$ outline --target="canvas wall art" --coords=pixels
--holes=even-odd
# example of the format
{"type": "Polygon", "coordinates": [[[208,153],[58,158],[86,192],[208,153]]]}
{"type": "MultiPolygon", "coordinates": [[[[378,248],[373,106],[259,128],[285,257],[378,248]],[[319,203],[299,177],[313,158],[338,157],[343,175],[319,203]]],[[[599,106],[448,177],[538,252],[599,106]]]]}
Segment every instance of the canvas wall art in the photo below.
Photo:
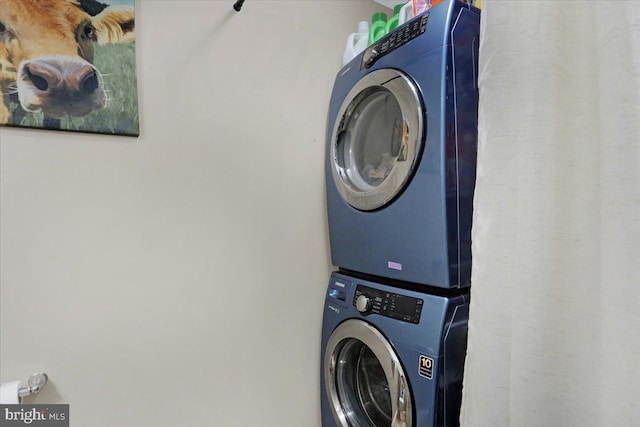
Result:
{"type": "Polygon", "coordinates": [[[0,92],[2,96],[0,106],[0,125],[137,136],[139,132],[139,124],[135,48],[135,23],[134,0],[0,0],[0,92]]]}

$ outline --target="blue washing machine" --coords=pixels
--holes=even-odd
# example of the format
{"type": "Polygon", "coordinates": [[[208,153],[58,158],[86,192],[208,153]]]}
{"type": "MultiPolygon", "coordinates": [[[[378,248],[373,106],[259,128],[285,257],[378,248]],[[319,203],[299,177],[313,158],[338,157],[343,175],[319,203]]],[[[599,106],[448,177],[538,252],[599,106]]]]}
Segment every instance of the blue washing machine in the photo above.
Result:
{"type": "Polygon", "coordinates": [[[469,295],[462,290],[442,290],[439,294],[425,293],[420,290],[372,282],[363,278],[333,272],[329,285],[324,308],[321,353],[321,399],[322,427],[447,427],[458,426],[466,345],[469,295]]]}
{"type": "Polygon", "coordinates": [[[341,269],[443,288],[458,288],[470,285],[471,259],[471,221],[476,168],[477,133],[477,67],[479,40],[480,10],[458,0],[449,0],[434,7],[395,30],[368,48],[339,72],[332,92],[327,129],[326,188],[332,262],[341,269]]]}

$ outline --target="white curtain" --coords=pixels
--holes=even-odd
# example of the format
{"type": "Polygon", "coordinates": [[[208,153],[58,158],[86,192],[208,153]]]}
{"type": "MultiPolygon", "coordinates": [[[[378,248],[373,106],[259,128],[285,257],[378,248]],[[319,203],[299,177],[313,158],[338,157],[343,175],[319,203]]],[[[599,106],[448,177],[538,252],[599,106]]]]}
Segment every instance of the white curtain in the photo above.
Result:
{"type": "Polygon", "coordinates": [[[461,417],[462,427],[594,426],[615,427],[640,425],[640,1],[483,1],[479,75],[480,92],[478,170],[473,231],[473,266],[469,336],[461,417]]]}

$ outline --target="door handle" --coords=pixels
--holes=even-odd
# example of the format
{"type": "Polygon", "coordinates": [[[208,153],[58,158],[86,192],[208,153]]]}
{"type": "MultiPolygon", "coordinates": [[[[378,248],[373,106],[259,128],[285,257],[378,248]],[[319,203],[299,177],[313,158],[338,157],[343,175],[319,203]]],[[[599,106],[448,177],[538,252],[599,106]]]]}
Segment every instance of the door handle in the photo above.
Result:
{"type": "Polygon", "coordinates": [[[396,412],[395,412],[391,423],[391,427],[410,427],[407,423],[407,402],[405,378],[400,375],[399,380],[397,407],[396,412]]]}

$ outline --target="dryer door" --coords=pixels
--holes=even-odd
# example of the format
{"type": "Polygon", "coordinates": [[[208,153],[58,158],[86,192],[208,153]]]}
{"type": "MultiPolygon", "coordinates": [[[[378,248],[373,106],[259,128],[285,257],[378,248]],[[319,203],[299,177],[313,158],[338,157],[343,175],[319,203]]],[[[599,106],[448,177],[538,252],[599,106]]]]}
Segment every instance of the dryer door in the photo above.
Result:
{"type": "Polygon", "coordinates": [[[417,163],[423,143],[423,108],[416,86],[406,74],[394,69],[381,69],[368,74],[359,81],[347,95],[338,113],[331,138],[330,160],[332,164],[332,175],[339,192],[345,201],[356,209],[367,211],[378,209],[388,203],[401,192],[408,182],[417,163]]]}
{"type": "Polygon", "coordinates": [[[334,418],[339,427],[412,427],[412,398],[405,373],[395,352],[389,343],[379,331],[369,324],[361,320],[351,319],[339,325],[329,338],[324,357],[326,391],[334,418]]]}

